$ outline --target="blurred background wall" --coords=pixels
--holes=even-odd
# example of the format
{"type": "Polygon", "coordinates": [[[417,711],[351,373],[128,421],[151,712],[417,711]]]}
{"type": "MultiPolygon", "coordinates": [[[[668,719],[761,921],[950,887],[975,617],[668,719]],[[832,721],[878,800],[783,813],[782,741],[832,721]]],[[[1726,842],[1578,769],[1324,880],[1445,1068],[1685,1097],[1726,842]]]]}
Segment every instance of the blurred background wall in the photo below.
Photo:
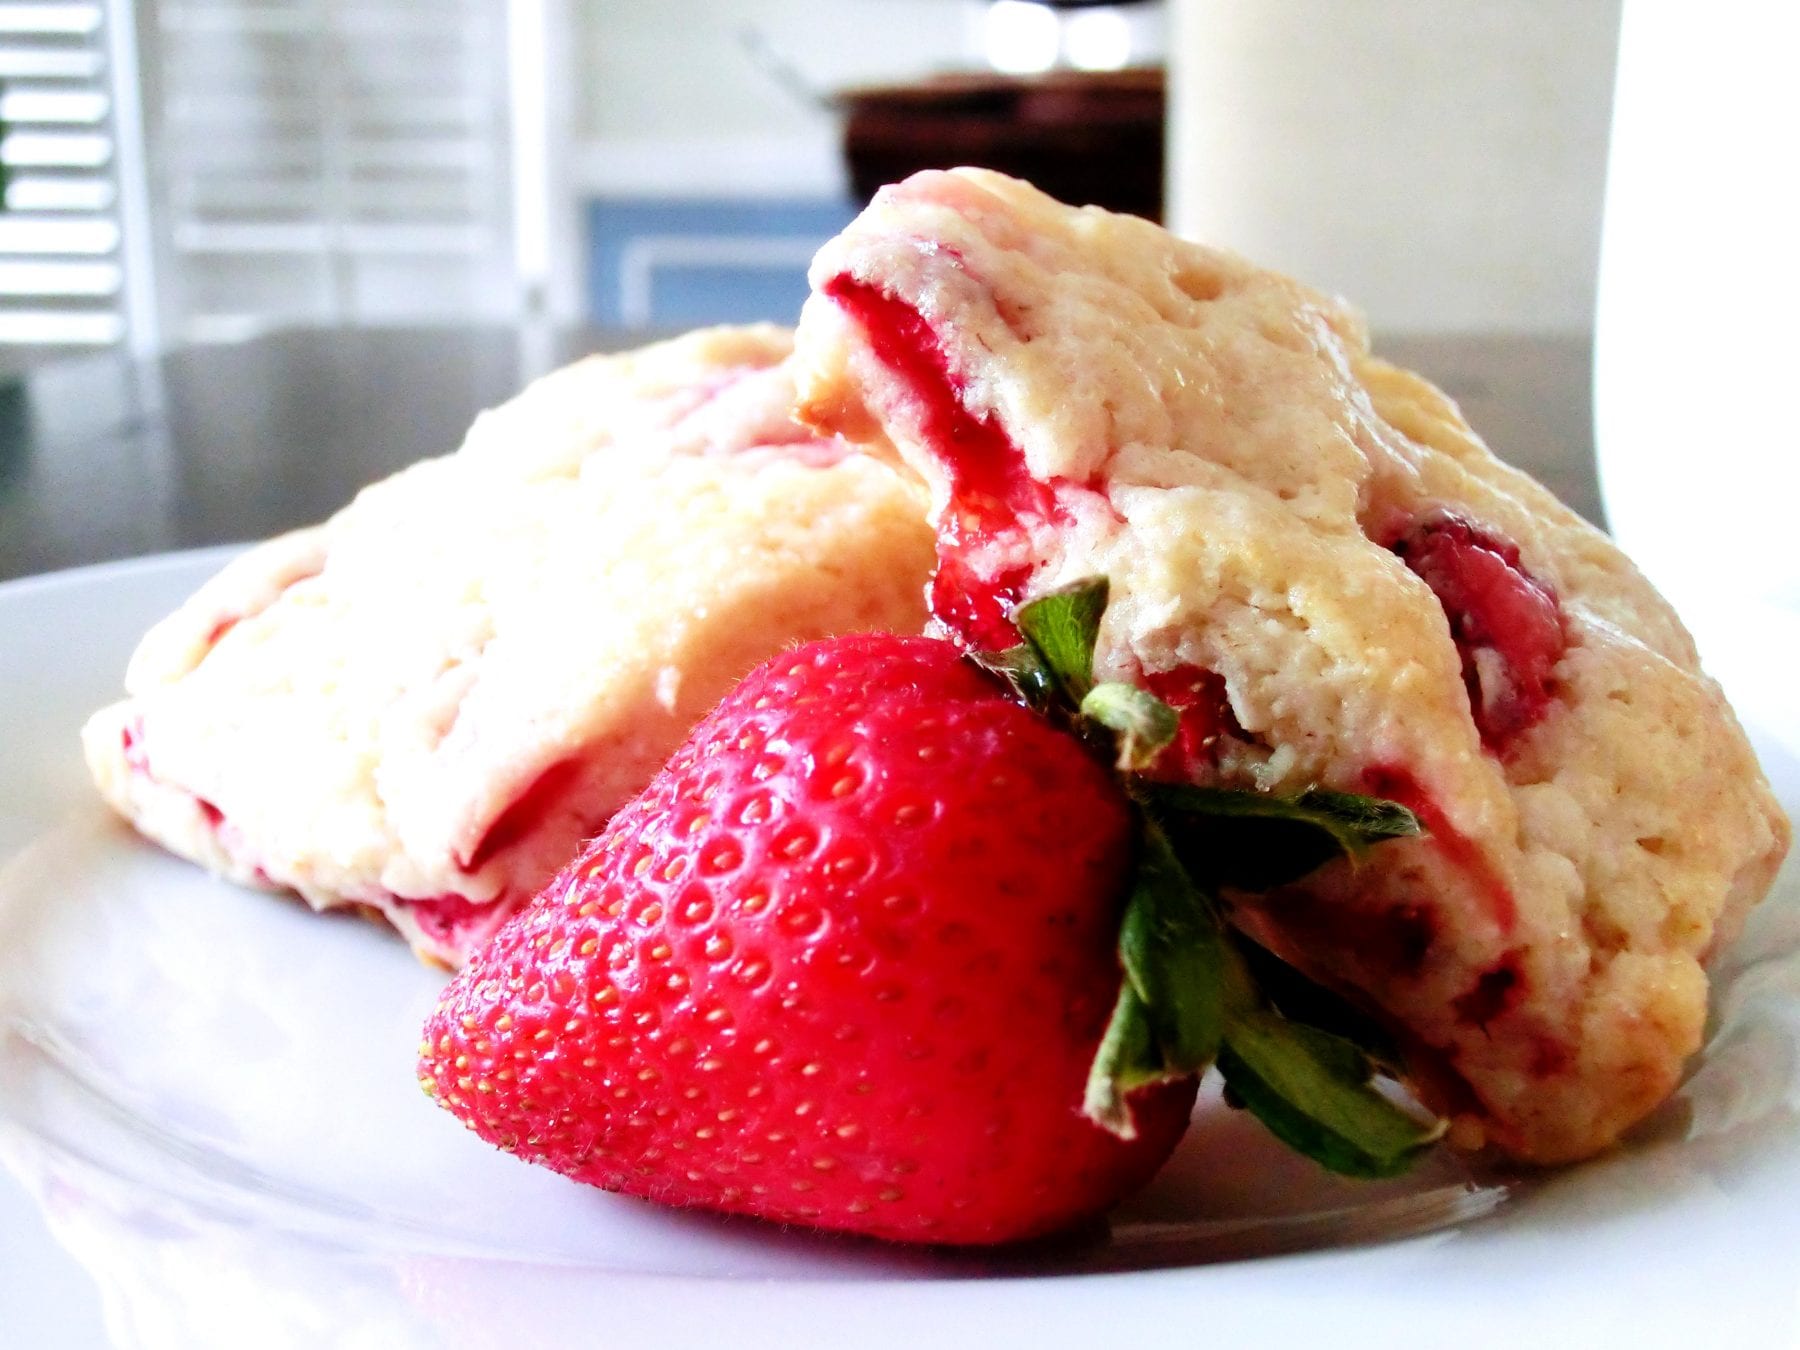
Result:
{"type": "Polygon", "coordinates": [[[623,0],[591,0],[576,9],[572,38],[577,54],[575,125],[577,171],[584,183],[599,192],[842,196],[847,189],[839,142],[839,115],[827,100],[834,91],[857,85],[917,77],[979,60],[980,0],[738,0],[730,5],[703,0],[665,0],[649,5],[623,0]]]}
{"type": "Polygon", "coordinates": [[[1390,331],[1589,331],[1592,319],[1619,13],[1619,0],[1440,0],[1402,4],[1373,0],[1174,0],[1171,54],[1172,217],[1177,229],[1215,240],[1357,300],[1377,327],[1390,331]]]}
{"type": "MultiPolygon", "coordinates": [[[[1441,0],[1404,4],[1372,0],[1169,0],[1165,40],[1170,90],[1169,220],[1180,231],[1227,245],[1355,299],[1384,331],[1586,333],[1591,323],[1620,0],[1441,0]]],[[[815,204],[813,220],[828,223],[845,184],[836,111],[803,95],[984,62],[983,4],[940,0],[750,0],[730,7],[685,0],[649,7],[609,0],[584,6],[580,16],[577,179],[594,198],[737,196],[815,204]],[[785,84],[757,52],[785,63],[799,80],[785,84]]]]}
{"type": "Polygon", "coordinates": [[[810,253],[853,214],[872,181],[920,164],[976,161],[1020,167],[1069,198],[1164,213],[1178,226],[1357,299],[1379,331],[1586,333],[1590,323],[1619,0],[1144,0],[1106,5],[1067,0],[606,0],[0,0],[0,161],[10,172],[0,217],[0,347],[125,346],[142,352],[291,326],[546,322],[668,329],[709,321],[794,317],[810,253]]]}

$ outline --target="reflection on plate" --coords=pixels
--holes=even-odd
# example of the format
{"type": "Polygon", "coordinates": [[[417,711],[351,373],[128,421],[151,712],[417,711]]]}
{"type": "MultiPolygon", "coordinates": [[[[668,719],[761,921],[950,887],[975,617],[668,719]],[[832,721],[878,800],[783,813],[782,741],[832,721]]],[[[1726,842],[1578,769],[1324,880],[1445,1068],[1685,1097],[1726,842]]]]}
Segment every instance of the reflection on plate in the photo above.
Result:
{"type": "MultiPolygon", "coordinates": [[[[0,589],[0,626],[27,639],[1,652],[0,939],[0,1154],[38,1199],[58,1239],[95,1275],[117,1340],[142,1346],[521,1345],[604,1342],[899,1345],[950,1332],[991,1345],[1159,1336],[1184,1323],[1269,1344],[1327,1333],[1335,1345],[1408,1343],[1397,1312],[1432,1345],[1430,1316],[1453,1318],[1458,1344],[1516,1343],[1522,1333],[1567,1338],[1567,1313],[1660,1345],[1701,1311],[1713,1339],[1725,1317],[1794,1310],[1800,1220],[1784,1202],[1800,1175],[1793,1116],[1800,1058],[1800,893],[1792,866],[1724,971],[1713,1042],[1697,1073],[1624,1154],[1510,1189],[1445,1154],[1406,1179],[1370,1185],[1335,1180],[1269,1142],[1253,1123],[1209,1097],[1169,1169],[1104,1228],[1001,1256],[914,1252],[663,1210],[578,1187],[486,1148],[418,1094],[410,1069],[418,1029],[441,981],[381,930],[217,883],[140,842],[91,800],[76,758],[75,727],[110,692],[136,634],[219,561],[215,554],[109,567],[0,589]],[[1728,1309],[1687,1307],[1680,1291],[1709,1287],[1728,1309]],[[50,640],[67,614],[85,615],[78,640],[50,640]]],[[[1791,809],[1800,792],[1799,747],[1761,744],[1791,809]]]]}

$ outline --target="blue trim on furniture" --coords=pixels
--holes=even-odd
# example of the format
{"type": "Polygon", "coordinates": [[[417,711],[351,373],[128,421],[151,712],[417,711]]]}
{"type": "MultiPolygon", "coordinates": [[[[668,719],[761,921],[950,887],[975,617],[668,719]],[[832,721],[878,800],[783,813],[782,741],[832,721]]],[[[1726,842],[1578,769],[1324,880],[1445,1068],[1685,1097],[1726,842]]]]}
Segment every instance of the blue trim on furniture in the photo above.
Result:
{"type": "Polygon", "coordinates": [[[793,323],[806,294],[805,269],[809,254],[848,223],[857,209],[848,199],[638,198],[598,197],[587,202],[588,314],[596,325],[675,327],[760,320],[793,323]]]}

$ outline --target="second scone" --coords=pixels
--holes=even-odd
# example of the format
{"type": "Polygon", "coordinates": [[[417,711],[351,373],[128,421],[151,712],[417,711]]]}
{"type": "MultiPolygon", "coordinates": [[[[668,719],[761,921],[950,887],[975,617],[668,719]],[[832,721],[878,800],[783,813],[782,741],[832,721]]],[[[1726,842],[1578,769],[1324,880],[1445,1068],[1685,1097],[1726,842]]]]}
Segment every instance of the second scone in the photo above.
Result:
{"type": "Polygon", "coordinates": [[[458,965],[651,775],[694,722],[748,669],[789,643],[860,629],[919,630],[933,547],[919,488],[880,461],[792,422],[788,332],[763,327],[708,330],[625,355],[592,357],[546,377],[475,423],[461,449],[372,486],[328,522],[266,542],[234,561],[145,637],[127,672],[128,698],[97,713],[83,732],[89,767],[107,800],[149,838],[238,882],[297,892],[316,908],[359,906],[385,916],[424,957],[458,965]]]}

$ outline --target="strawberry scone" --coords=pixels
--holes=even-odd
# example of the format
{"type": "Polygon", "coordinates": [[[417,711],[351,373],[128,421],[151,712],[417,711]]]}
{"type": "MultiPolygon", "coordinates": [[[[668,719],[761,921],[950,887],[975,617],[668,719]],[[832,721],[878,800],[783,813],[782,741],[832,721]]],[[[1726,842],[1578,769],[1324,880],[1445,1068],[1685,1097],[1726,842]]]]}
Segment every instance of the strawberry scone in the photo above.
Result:
{"type": "Polygon", "coordinates": [[[623,355],[592,357],[548,376],[476,421],[457,453],[413,466],[367,489],[328,522],[268,541],[235,560],[144,638],[127,671],[128,699],[94,715],[83,733],[89,766],[106,799],[145,835],[237,882],[296,891],[315,908],[357,906],[383,914],[423,956],[456,966],[644,785],[698,718],[751,667],[787,644],[851,630],[919,630],[932,550],[922,491],[889,465],[793,422],[789,332],[761,327],[705,331],[623,355]]]}
{"type": "Polygon", "coordinates": [[[1155,770],[1166,777],[1289,793],[1316,786],[1402,800],[1430,831],[1236,906],[1235,921],[1282,956],[1374,1011],[1398,1033],[1422,1097],[1452,1119],[1453,1140],[1539,1162],[1571,1161],[1604,1147],[1666,1097],[1701,1038],[1708,989],[1703,967],[1774,878],[1789,832],[1740,729],[1674,614],[1615,547],[1536,483],[1493,457],[1444,396],[1422,379],[1374,359],[1354,313],[1291,280],[1129,217],[1063,206],[1024,184],[984,171],[924,173],[886,191],[817,257],[797,347],[802,414],[823,433],[892,445],[929,482],[939,555],[930,601],[939,626],[968,647],[1008,647],[1016,603],[1086,576],[1111,581],[1095,677],[1139,683],[1181,710],[1182,730],[1155,770]]]}

